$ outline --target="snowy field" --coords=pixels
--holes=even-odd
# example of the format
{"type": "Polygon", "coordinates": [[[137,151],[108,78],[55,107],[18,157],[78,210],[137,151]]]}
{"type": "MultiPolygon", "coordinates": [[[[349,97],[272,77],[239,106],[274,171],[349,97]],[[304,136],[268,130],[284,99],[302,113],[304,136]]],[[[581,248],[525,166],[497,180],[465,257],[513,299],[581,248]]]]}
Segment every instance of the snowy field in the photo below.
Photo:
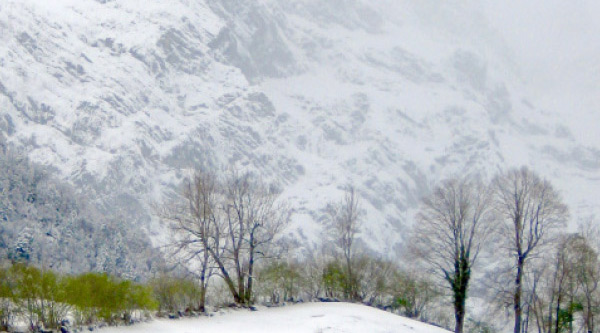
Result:
{"type": "Polygon", "coordinates": [[[344,303],[309,303],[278,308],[261,308],[257,311],[253,312],[241,310],[222,313],[216,313],[213,317],[187,318],[178,320],[158,319],[150,322],[127,327],[114,327],[102,329],[101,333],[136,333],[167,332],[171,333],[216,332],[306,332],[314,333],[323,332],[358,332],[383,333],[400,332],[423,333],[446,333],[449,332],[440,328],[402,317],[373,308],[361,305],[344,303]]]}

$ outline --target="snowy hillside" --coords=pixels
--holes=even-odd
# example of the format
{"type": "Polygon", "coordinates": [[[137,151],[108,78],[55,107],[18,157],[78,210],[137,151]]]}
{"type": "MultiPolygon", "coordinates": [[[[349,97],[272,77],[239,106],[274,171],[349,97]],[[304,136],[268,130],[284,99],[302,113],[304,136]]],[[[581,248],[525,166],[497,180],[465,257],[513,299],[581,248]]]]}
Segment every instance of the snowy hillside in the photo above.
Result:
{"type": "Polygon", "coordinates": [[[110,333],[162,332],[259,332],[292,332],[296,333],[333,332],[345,333],[358,332],[389,333],[393,332],[400,333],[404,332],[425,333],[444,333],[446,330],[366,306],[346,303],[310,303],[279,308],[261,309],[257,312],[240,311],[221,314],[217,313],[214,317],[207,317],[192,319],[171,320],[163,319],[129,327],[111,328],[102,329],[101,332],[110,333]]]}
{"type": "MultiPolygon", "coordinates": [[[[530,80],[495,25],[488,22],[486,8],[476,2],[431,2],[344,0],[266,0],[122,1],[100,0],[5,0],[0,3],[0,128],[11,142],[24,148],[32,160],[57,169],[60,175],[96,201],[100,210],[116,219],[139,224],[158,240],[161,230],[150,208],[170,193],[190,170],[198,165],[247,168],[279,182],[296,211],[293,233],[313,241],[319,241],[319,221],[324,202],[341,197],[341,187],[348,183],[356,184],[367,212],[363,238],[375,251],[389,252],[402,242],[402,233],[411,222],[419,199],[441,177],[477,171],[491,174],[504,167],[526,165],[552,179],[572,209],[574,219],[600,211],[593,199],[600,194],[600,151],[597,142],[578,132],[566,109],[578,104],[566,96],[557,104],[548,102],[530,80]]],[[[594,109],[584,109],[572,114],[593,120],[594,109]]],[[[585,106],[599,106],[592,101],[585,106]]]]}

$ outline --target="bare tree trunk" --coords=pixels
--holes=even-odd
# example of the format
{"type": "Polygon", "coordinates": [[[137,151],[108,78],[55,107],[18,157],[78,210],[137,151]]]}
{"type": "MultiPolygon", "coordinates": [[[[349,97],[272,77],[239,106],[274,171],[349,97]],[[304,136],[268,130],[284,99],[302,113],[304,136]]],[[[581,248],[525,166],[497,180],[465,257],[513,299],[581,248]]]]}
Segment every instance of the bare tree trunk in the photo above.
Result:
{"type": "Polygon", "coordinates": [[[522,326],[523,328],[523,332],[527,332],[528,331],[530,315],[530,307],[529,303],[526,307],[525,313],[522,326]]]}
{"type": "Polygon", "coordinates": [[[353,301],[359,301],[360,299],[358,293],[357,279],[355,278],[354,273],[352,267],[352,261],[350,255],[346,256],[346,262],[348,277],[347,275],[348,283],[347,288],[348,298],[353,301]]]}
{"type": "Polygon", "coordinates": [[[548,312],[547,329],[547,333],[552,333],[552,326],[553,328],[552,322],[554,321],[553,318],[553,311],[552,307],[554,300],[553,296],[552,298],[548,305],[548,312]]]}
{"type": "Polygon", "coordinates": [[[221,276],[228,287],[231,293],[234,298],[234,302],[239,304],[242,301],[240,295],[237,291],[232,279],[224,265],[220,257],[211,249],[210,250],[211,254],[213,258],[214,258],[221,273],[221,276]]]}
{"type": "Polygon", "coordinates": [[[205,306],[206,300],[206,291],[208,284],[207,278],[206,277],[208,268],[207,265],[208,261],[206,258],[208,254],[208,251],[206,251],[205,259],[203,265],[200,276],[200,294],[198,307],[198,311],[202,312],[206,312],[205,306]]]}
{"type": "Polygon", "coordinates": [[[239,257],[239,253],[236,253],[235,257],[235,261],[237,277],[237,288],[238,300],[236,300],[236,303],[244,304],[245,302],[245,288],[244,273],[242,269],[241,264],[239,257]]]}
{"type": "MultiPolygon", "coordinates": [[[[201,285],[200,292],[198,303],[198,307],[197,311],[205,313],[206,311],[206,287],[202,286],[201,285]]],[[[201,281],[202,283],[205,281],[201,281]]]]}
{"type": "Polygon", "coordinates": [[[557,300],[555,310],[555,333],[559,333],[560,329],[560,313],[561,307],[560,307],[562,299],[562,291],[560,286],[559,288],[557,298],[557,300]]]}
{"type": "Polygon", "coordinates": [[[250,305],[251,303],[252,294],[253,290],[253,274],[254,263],[255,245],[253,236],[252,232],[250,239],[249,259],[248,276],[247,280],[248,280],[245,299],[247,305],[250,305]]]}
{"type": "Polygon", "coordinates": [[[453,275],[446,274],[448,280],[452,286],[454,302],[455,326],[455,333],[462,333],[464,329],[464,323],[466,312],[465,308],[466,304],[469,280],[470,280],[470,267],[469,258],[462,247],[460,250],[460,259],[455,264],[455,271],[453,275]]]}
{"type": "Polygon", "coordinates": [[[459,286],[455,292],[454,308],[455,316],[455,328],[454,333],[462,333],[464,328],[464,321],[466,312],[465,308],[467,296],[467,290],[468,280],[459,282],[459,286]]]}
{"type": "Polygon", "coordinates": [[[593,331],[593,316],[591,302],[589,295],[587,298],[587,305],[586,324],[588,333],[594,332],[593,331]]]}
{"type": "Polygon", "coordinates": [[[522,313],[522,306],[521,302],[522,292],[522,285],[523,271],[524,261],[522,257],[523,256],[519,256],[517,264],[517,272],[515,280],[514,306],[515,320],[513,333],[521,333],[522,313]]]}

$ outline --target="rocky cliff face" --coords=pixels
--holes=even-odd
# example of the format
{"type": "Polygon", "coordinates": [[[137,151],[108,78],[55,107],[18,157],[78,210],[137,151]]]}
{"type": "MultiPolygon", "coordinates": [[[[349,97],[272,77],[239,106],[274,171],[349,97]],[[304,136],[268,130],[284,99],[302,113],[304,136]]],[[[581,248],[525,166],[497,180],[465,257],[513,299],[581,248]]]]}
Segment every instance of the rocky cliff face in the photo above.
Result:
{"type": "Polygon", "coordinates": [[[599,149],[591,143],[578,141],[558,110],[538,108],[509,52],[495,32],[487,28],[482,9],[473,4],[438,4],[422,2],[343,0],[327,1],[305,0],[284,1],[231,0],[160,1],[58,0],[51,3],[39,0],[7,0],[0,3],[0,127],[11,143],[21,146],[32,160],[56,169],[61,177],[92,198],[102,213],[142,226],[158,242],[163,231],[153,216],[151,206],[169,194],[192,168],[200,166],[247,168],[281,184],[296,211],[291,233],[317,243],[323,202],[340,198],[342,185],[353,182],[360,192],[366,213],[363,240],[376,251],[388,253],[401,243],[403,233],[410,224],[418,201],[439,178],[472,172],[492,173],[501,168],[526,164],[554,180],[578,217],[599,210],[590,198],[598,194],[599,149]]]}

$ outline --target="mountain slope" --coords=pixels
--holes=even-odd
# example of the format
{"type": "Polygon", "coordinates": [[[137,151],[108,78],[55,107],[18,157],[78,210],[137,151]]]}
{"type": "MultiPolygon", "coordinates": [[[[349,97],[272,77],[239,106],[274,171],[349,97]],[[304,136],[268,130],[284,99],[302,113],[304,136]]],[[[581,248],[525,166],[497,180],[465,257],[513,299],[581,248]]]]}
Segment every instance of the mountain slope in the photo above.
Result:
{"type": "Polygon", "coordinates": [[[400,243],[421,196],[441,177],[478,171],[489,174],[508,166],[529,165],[555,182],[579,218],[599,210],[590,197],[597,195],[600,154],[597,145],[578,141],[561,110],[541,109],[527,94],[529,88],[503,39],[487,25],[483,9],[475,2],[422,2],[342,0],[244,1],[223,0],[189,1],[76,1],[6,0],[0,6],[0,126],[10,141],[24,148],[32,160],[57,169],[61,176],[94,199],[101,213],[142,226],[159,242],[162,231],[150,208],[170,193],[192,168],[201,165],[224,168],[231,165],[252,170],[281,184],[296,211],[293,234],[317,243],[324,202],[338,198],[345,183],[356,184],[366,211],[363,241],[376,251],[390,253],[400,243]]]}

